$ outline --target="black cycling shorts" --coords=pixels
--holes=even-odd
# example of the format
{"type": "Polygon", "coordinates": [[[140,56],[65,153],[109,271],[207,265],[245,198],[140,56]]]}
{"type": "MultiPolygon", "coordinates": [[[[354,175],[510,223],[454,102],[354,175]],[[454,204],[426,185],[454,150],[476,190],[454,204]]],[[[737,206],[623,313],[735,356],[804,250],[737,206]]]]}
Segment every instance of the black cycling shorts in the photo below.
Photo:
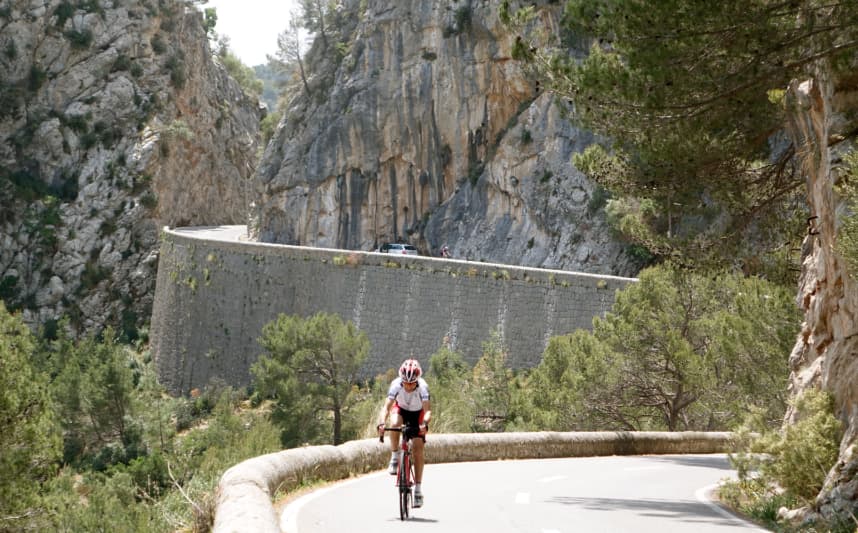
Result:
{"type": "Polygon", "coordinates": [[[422,410],[416,411],[411,411],[399,408],[396,404],[396,410],[403,420],[403,433],[409,438],[420,437],[425,443],[425,435],[420,435],[419,427],[421,423],[423,411],[422,410]]]}

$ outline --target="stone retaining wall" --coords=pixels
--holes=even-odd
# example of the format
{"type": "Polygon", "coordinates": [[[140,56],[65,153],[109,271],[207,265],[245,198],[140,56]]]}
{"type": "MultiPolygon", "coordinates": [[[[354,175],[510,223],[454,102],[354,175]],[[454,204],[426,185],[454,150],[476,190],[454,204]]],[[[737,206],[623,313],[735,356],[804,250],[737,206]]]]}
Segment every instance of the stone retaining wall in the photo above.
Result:
{"type": "MultiPolygon", "coordinates": [[[[389,445],[380,443],[377,438],[348,442],[339,446],[319,446],[291,449],[250,459],[231,468],[224,473],[218,485],[214,533],[235,533],[251,531],[262,533],[280,533],[279,518],[275,512],[272,499],[278,491],[288,491],[309,480],[337,480],[383,468],[389,458],[389,445]]],[[[722,453],[732,450],[733,433],[723,432],[535,432],[529,433],[433,434],[427,439],[426,463],[442,463],[468,461],[621,455],[722,453]]]]}
{"type": "Polygon", "coordinates": [[[363,370],[367,378],[397,366],[404,357],[413,355],[425,363],[445,342],[472,364],[482,355],[482,345],[495,330],[499,331],[508,348],[508,364],[515,369],[537,365],[551,336],[591,328],[593,316],[603,316],[613,305],[615,292],[635,279],[417,256],[402,256],[377,253],[198,238],[192,231],[163,230],[150,339],[159,380],[173,394],[187,394],[191,389],[204,387],[214,377],[236,387],[250,383],[249,368],[262,351],[257,342],[263,325],[282,313],[309,316],[322,310],[352,321],[370,338],[371,350],[363,370]]]}

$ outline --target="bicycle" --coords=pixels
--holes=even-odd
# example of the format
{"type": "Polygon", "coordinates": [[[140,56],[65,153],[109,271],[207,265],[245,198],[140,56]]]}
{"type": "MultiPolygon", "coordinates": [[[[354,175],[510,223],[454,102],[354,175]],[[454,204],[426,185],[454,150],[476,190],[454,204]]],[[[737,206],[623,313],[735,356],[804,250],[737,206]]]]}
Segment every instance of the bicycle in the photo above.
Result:
{"type": "MultiPolygon", "coordinates": [[[[412,455],[412,438],[419,434],[419,429],[413,426],[391,427],[384,427],[380,428],[385,432],[389,431],[401,433],[400,446],[402,456],[399,462],[394,485],[398,487],[399,499],[400,519],[403,520],[409,518],[413,500],[414,472],[414,465],[411,459],[412,455]]],[[[384,433],[382,432],[379,437],[380,442],[384,443],[384,433]]]]}

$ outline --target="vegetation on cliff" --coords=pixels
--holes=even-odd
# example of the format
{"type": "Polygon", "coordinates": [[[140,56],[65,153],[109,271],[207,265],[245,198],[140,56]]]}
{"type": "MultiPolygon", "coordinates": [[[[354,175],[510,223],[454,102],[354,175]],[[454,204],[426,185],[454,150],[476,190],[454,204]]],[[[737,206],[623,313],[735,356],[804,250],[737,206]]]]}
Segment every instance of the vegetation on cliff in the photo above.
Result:
{"type": "MultiPolygon", "coordinates": [[[[710,3],[696,0],[672,0],[656,4],[628,0],[567,0],[560,30],[552,35],[526,31],[535,8],[517,9],[519,2],[503,1],[502,18],[524,30],[515,45],[515,56],[528,62],[546,86],[574,106],[576,118],[609,141],[590,147],[573,162],[612,193],[611,208],[620,215],[618,227],[628,236],[658,255],[698,269],[726,265],[790,285],[803,261],[825,263],[830,270],[815,272],[804,283],[837,284],[836,305],[843,300],[843,283],[829,268],[838,261],[828,249],[812,258],[817,219],[834,220],[836,205],[819,205],[829,195],[817,191],[839,181],[840,192],[853,198],[846,203],[854,210],[854,147],[858,126],[853,106],[836,94],[855,91],[854,73],[858,36],[858,4],[853,0],[829,3],[812,1],[779,3],[763,1],[710,3]],[[790,104],[788,89],[806,80],[812,80],[815,117],[790,104]],[[584,58],[569,52],[570,42],[583,39],[592,44],[584,58]],[[814,170],[830,170],[832,175],[813,176],[814,170]],[[807,138],[789,128],[796,125],[807,138]]],[[[841,243],[832,234],[826,243],[844,253],[854,272],[855,215],[845,212],[841,243]]],[[[855,520],[854,488],[827,487],[835,502],[828,511],[855,520]]],[[[800,447],[800,439],[788,439],[801,422],[782,428],[787,438],[766,448],[781,460],[800,447]]],[[[790,483],[776,467],[762,472],[774,492],[749,496],[762,502],[790,483]]],[[[844,354],[824,353],[833,333],[826,323],[810,324],[803,334],[820,330],[824,341],[813,357],[842,358],[844,354]]],[[[792,462],[793,468],[811,468],[819,489],[833,464],[823,468],[792,462]]],[[[839,418],[855,422],[847,394],[841,394],[839,418]]],[[[852,463],[844,441],[841,469],[848,473],[852,463]]],[[[829,431],[821,431],[823,441],[837,438],[829,431]]],[[[800,386],[793,394],[807,394],[800,386]]],[[[803,493],[804,503],[815,504],[803,493]]]]}
{"type": "MultiPolygon", "coordinates": [[[[561,29],[547,39],[528,34],[517,41],[514,54],[530,63],[549,89],[574,104],[574,118],[609,141],[589,148],[574,159],[577,167],[611,191],[615,202],[624,205],[623,232],[662,257],[682,258],[683,263],[725,263],[781,280],[794,280],[800,241],[806,229],[807,208],[797,150],[782,133],[785,123],[784,93],[791,79],[812,76],[818,68],[848,69],[858,42],[858,6],[852,1],[832,3],[711,2],[683,0],[646,4],[633,0],[573,1],[566,2],[561,29]],[[588,39],[593,44],[583,60],[569,53],[569,45],[577,39],[588,39]]],[[[512,24],[527,19],[530,9],[514,11],[515,3],[506,0],[501,15],[512,24]]]]}

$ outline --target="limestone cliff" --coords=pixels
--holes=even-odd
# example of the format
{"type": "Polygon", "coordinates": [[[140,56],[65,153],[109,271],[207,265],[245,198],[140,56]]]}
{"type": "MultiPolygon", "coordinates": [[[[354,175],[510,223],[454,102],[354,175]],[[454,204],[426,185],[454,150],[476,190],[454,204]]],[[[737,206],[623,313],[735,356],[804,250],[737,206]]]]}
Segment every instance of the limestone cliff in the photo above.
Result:
{"type": "MultiPolygon", "coordinates": [[[[331,42],[317,38],[307,60],[311,72],[306,88],[292,100],[256,174],[263,194],[258,205],[258,232],[261,241],[369,250],[385,241],[408,240],[433,256],[446,243],[455,257],[602,273],[629,274],[636,272],[622,244],[612,238],[605,222],[601,192],[570,164],[571,155],[593,142],[590,134],[575,129],[562,116],[562,107],[540,92],[509,54],[513,36],[499,21],[496,2],[396,2],[371,0],[345,2],[340,46],[335,54],[331,42]]],[[[545,9],[539,22],[551,28],[556,22],[557,12],[545,9]]]]}
{"type": "MultiPolygon", "coordinates": [[[[842,207],[833,187],[840,175],[837,165],[840,151],[850,149],[842,145],[833,146],[832,140],[839,139],[847,126],[843,119],[855,110],[858,102],[858,84],[853,80],[831,80],[824,72],[815,78],[793,82],[788,93],[790,128],[807,180],[808,199],[813,217],[803,248],[803,263],[797,302],[806,314],[799,337],[789,360],[791,375],[791,392],[794,397],[813,387],[820,387],[833,395],[835,402],[835,414],[844,424],[845,432],[841,442],[839,460],[828,474],[823,490],[817,499],[817,511],[825,516],[854,514],[858,505],[858,381],[858,288],[846,270],[846,264],[835,252],[838,225],[837,216],[842,207]]],[[[796,413],[787,414],[786,424],[794,421],[796,413]]]]}
{"type": "Polygon", "coordinates": [[[5,0],[0,3],[0,239],[0,296],[10,307],[23,309],[25,320],[38,326],[68,315],[79,330],[92,330],[113,323],[132,336],[150,313],[157,264],[158,230],[163,225],[200,225],[246,221],[247,187],[255,166],[260,115],[258,103],[250,100],[213,58],[200,12],[187,0],[106,0],[79,3],[63,0],[5,0]]]}

